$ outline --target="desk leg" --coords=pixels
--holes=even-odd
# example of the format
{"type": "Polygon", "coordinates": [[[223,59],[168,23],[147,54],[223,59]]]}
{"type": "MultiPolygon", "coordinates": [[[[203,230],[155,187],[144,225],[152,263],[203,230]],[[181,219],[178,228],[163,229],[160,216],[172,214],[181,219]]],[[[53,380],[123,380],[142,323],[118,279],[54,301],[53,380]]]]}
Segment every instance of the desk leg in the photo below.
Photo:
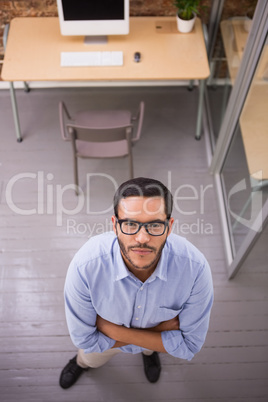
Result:
{"type": "Polygon", "coordinates": [[[201,136],[202,122],[202,118],[203,108],[204,98],[205,80],[199,80],[199,94],[198,109],[197,116],[196,133],[195,138],[196,140],[200,140],[201,136]]]}
{"type": "Polygon", "coordinates": [[[188,89],[190,91],[194,90],[193,89],[194,80],[190,80],[189,82],[188,89]]]}
{"type": "Polygon", "coordinates": [[[18,113],[17,103],[16,100],[16,96],[14,88],[13,82],[10,82],[10,93],[12,106],[13,114],[14,121],[16,134],[17,138],[17,142],[22,142],[22,138],[21,134],[19,118],[18,113]]]}
{"type": "Polygon", "coordinates": [[[30,89],[28,83],[24,81],[23,83],[24,85],[24,90],[26,93],[30,92],[30,89]]]}

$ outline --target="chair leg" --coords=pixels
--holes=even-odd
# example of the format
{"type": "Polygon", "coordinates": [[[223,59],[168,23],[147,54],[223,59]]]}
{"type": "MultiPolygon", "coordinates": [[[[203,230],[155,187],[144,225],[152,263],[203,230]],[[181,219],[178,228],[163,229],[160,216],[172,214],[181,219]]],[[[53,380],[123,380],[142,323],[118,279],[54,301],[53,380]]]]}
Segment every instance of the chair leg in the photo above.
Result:
{"type": "Polygon", "coordinates": [[[133,161],[132,150],[131,136],[132,132],[131,129],[127,129],[127,133],[126,134],[128,147],[129,163],[130,178],[133,179],[134,177],[133,161]]]}
{"type": "Polygon", "coordinates": [[[76,195],[79,195],[79,190],[78,173],[78,163],[76,155],[74,158],[74,177],[75,191],[76,195]]]}
{"type": "Polygon", "coordinates": [[[130,175],[130,179],[133,179],[134,177],[133,161],[132,153],[130,151],[129,158],[129,167],[130,175]]]}

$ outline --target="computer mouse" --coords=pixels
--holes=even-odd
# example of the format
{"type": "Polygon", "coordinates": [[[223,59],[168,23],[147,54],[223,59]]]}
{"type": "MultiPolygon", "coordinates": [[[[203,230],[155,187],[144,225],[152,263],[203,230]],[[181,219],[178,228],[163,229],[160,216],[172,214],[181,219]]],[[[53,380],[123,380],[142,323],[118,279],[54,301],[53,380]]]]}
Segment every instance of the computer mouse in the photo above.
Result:
{"type": "Polygon", "coordinates": [[[141,57],[141,53],[139,52],[135,52],[134,55],[134,61],[136,62],[140,62],[141,57]]]}

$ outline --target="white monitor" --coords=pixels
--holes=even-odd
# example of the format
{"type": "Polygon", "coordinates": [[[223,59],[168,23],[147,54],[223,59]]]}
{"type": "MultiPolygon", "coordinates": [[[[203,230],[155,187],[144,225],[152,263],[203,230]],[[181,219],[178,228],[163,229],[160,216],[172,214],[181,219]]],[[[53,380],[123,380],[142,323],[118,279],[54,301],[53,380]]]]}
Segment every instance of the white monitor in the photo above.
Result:
{"type": "Polygon", "coordinates": [[[78,36],[92,36],[125,35],[129,33],[129,0],[57,0],[58,11],[61,35],[78,36]]]}

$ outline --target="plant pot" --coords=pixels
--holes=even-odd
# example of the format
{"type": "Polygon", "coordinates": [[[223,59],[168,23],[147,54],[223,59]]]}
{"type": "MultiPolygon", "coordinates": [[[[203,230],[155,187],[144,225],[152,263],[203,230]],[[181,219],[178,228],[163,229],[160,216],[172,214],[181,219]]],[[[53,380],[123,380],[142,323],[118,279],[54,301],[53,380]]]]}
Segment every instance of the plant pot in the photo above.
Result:
{"type": "Polygon", "coordinates": [[[194,17],[190,20],[184,20],[180,18],[178,14],[176,15],[177,21],[177,25],[178,31],[184,33],[188,33],[192,31],[193,29],[196,17],[196,14],[194,14],[194,17]]]}

